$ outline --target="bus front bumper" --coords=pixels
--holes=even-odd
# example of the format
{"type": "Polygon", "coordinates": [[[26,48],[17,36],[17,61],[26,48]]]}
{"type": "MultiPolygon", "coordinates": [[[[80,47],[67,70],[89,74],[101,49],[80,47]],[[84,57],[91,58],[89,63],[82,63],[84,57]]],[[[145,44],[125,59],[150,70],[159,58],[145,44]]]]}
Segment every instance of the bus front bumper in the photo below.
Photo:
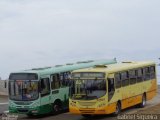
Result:
{"type": "Polygon", "coordinates": [[[40,107],[30,108],[24,108],[26,107],[22,108],[9,107],[9,113],[13,113],[24,114],[31,114],[38,115],[39,114],[41,110],[40,111],[40,107]]]}
{"type": "Polygon", "coordinates": [[[82,107],[81,109],[74,107],[70,107],[69,110],[70,113],[77,114],[107,114],[105,109],[103,108],[100,109],[88,108],[83,109],[82,107]]]}

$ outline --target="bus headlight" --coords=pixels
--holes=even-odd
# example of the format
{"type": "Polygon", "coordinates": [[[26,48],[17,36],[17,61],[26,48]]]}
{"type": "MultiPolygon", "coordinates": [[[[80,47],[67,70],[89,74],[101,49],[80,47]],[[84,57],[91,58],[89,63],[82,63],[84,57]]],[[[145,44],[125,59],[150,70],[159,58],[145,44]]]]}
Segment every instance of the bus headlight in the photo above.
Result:
{"type": "Polygon", "coordinates": [[[100,103],[98,106],[98,108],[102,107],[106,105],[105,103],[100,103]]]}
{"type": "Polygon", "coordinates": [[[70,106],[71,106],[75,107],[76,106],[76,102],[74,101],[70,101],[70,106]]]}

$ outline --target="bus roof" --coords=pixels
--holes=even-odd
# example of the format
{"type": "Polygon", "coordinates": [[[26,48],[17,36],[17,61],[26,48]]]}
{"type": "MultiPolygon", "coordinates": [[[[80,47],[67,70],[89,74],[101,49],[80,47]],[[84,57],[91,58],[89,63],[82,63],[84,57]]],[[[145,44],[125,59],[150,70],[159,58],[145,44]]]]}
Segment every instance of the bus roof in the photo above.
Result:
{"type": "Polygon", "coordinates": [[[118,63],[117,62],[115,58],[113,59],[97,60],[93,61],[93,60],[86,61],[82,61],[72,64],[74,63],[70,63],[63,65],[57,65],[53,67],[36,68],[35,68],[28,70],[26,70],[15,72],[12,73],[36,73],[40,75],[45,75],[57,73],[71,71],[79,69],[91,67],[95,65],[101,65],[99,64],[103,65],[112,64],[118,63]]]}
{"type": "Polygon", "coordinates": [[[142,61],[140,62],[125,62],[114,64],[107,65],[103,66],[96,66],[88,68],[77,70],[72,71],[75,72],[102,72],[107,73],[105,72],[109,73],[121,71],[130,69],[134,69],[134,68],[146,66],[151,65],[155,65],[155,63],[151,61],[142,61]]]}

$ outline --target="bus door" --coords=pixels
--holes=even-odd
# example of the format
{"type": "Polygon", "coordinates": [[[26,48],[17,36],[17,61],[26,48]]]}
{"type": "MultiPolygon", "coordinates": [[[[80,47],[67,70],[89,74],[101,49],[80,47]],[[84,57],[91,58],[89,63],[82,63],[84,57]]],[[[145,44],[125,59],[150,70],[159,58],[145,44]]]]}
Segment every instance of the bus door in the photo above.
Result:
{"type": "Polygon", "coordinates": [[[63,106],[64,108],[67,104],[68,107],[69,90],[69,81],[70,83],[69,76],[69,72],[62,72],[64,73],[59,73],[51,75],[51,89],[52,99],[51,103],[57,102],[55,101],[57,100],[61,100],[62,104],[63,102],[63,106]]]}
{"type": "Polygon", "coordinates": [[[51,87],[52,91],[51,89],[52,94],[51,92],[52,96],[52,103],[56,102],[55,101],[55,100],[60,98],[59,95],[61,91],[60,89],[61,85],[60,78],[60,74],[56,73],[58,74],[55,74],[51,75],[51,87]]]}
{"type": "Polygon", "coordinates": [[[107,82],[108,80],[108,103],[110,103],[113,96],[115,92],[114,79],[114,75],[113,74],[109,74],[107,80],[108,78],[107,82]]]}
{"type": "MultiPolygon", "coordinates": [[[[51,100],[50,89],[50,79],[47,75],[46,77],[41,77],[40,80],[40,89],[41,101],[40,99],[41,106],[46,107],[47,108],[48,106],[49,105],[51,100]]],[[[46,110],[45,112],[49,112],[47,111],[49,109],[47,109],[46,110]]]]}

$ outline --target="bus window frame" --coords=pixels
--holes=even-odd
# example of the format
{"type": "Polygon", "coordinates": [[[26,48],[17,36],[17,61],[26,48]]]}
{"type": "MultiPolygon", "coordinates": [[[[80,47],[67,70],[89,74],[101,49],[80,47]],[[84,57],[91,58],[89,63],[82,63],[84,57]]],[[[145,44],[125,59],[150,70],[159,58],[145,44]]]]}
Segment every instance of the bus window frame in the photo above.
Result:
{"type": "Polygon", "coordinates": [[[48,77],[44,77],[46,78],[40,78],[40,93],[41,97],[43,97],[49,95],[51,93],[50,82],[50,78],[48,77]],[[47,79],[48,83],[47,82],[48,86],[48,92],[42,94],[42,83],[41,83],[43,79],[47,79]]]}
{"type": "Polygon", "coordinates": [[[151,65],[150,68],[150,77],[151,81],[152,79],[156,79],[156,66],[155,65],[151,65]],[[151,71],[151,67],[154,67],[154,71],[151,71]],[[152,78],[152,73],[154,76],[152,78]]]}
{"type": "Polygon", "coordinates": [[[121,76],[121,85],[122,87],[126,87],[126,86],[130,85],[129,82],[129,74],[128,70],[125,70],[120,72],[121,76]],[[124,72],[128,73],[126,75],[127,77],[123,80],[122,77],[122,73],[124,73],[124,72]],[[123,84],[123,81],[124,81],[125,84],[123,84]],[[126,82],[126,81],[128,81],[127,85],[126,82]]]}
{"type": "Polygon", "coordinates": [[[121,75],[120,72],[115,72],[114,74],[115,86],[116,90],[117,89],[122,87],[121,75]],[[119,81],[117,81],[116,77],[117,73],[119,76],[119,81]],[[117,86],[117,82],[118,84],[120,81],[120,85],[117,86]]]}
{"type": "Polygon", "coordinates": [[[59,73],[55,73],[55,74],[50,75],[51,81],[51,90],[61,89],[59,88],[61,88],[60,75],[59,73]],[[56,86],[55,81],[53,78],[54,76],[56,78],[56,82],[58,82],[58,87],[54,87],[56,86]],[[58,76],[59,76],[59,77],[58,78],[58,76]]]}
{"type": "Polygon", "coordinates": [[[135,69],[132,69],[128,70],[129,83],[129,85],[133,85],[137,83],[137,69],[133,68],[135,69]],[[135,72],[135,76],[134,77],[130,77],[130,71],[134,71],[135,72]],[[134,82],[131,83],[131,79],[134,79],[134,82]]]}
{"type": "Polygon", "coordinates": [[[137,83],[138,83],[144,82],[144,76],[143,67],[140,67],[136,69],[137,81],[137,83]],[[142,73],[140,77],[139,75],[138,77],[138,70],[141,70],[141,74],[142,73]],[[138,79],[141,77],[141,81],[138,81],[138,79]]]}
{"type": "Polygon", "coordinates": [[[147,66],[143,67],[143,73],[144,81],[148,81],[151,80],[150,75],[150,66],[147,66]],[[146,68],[149,68],[149,73],[146,73],[146,68]],[[150,77],[147,76],[148,74],[149,76],[150,77]],[[147,79],[147,77],[148,77],[148,78],[147,79]]]}
{"type": "MultiPolygon", "coordinates": [[[[113,77],[110,78],[109,76],[107,79],[107,86],[106,93],[108,93],[108,101],[110,101],[113,96],[115,92],[116,87],[115,84],[115,78],[113,77]],[[109,81],[113,81],[113,84],[111,85],[113,85],[111,90],[109,90],[109,81]]],[[[113,75],[114,75],[114,74],[113,73],[113,75]]]]}
{"type": "Polygon", "coordinates": [[[114,76],[115,84],[115,89],[119,89],[119,88],[128,86],[129,85],[134,85],[132,84],[130,84],[130,78],[129,71],[134,70],[135,70],[136,80],[136,82],[134,84],[136,84],[150,80],[155,79],[156,79],[156,65],[154,64],[150,64],[152,65],[143,66],[130,69],[126,70],[119,71],[113,72],[114,76]],[[121,73],[123,73],[124,72],[128,72],[128,74],[129,84],[124,86],[123,87],[122,83],[123,82],[121,73]],[[146,77],[145,74],[146,76],[144,69],[145,68],[146,68],[149,67],[149,69],[150,79],[147,79],[146,81],[146,77]],[[116,79],[116,74],[119,74],[119,76],[120,79],[117,83],[116,79]],[[138,76],[138,70],[141,70],[142,75],[140,76],[138,76]],[[154,72],[152,73],[151,72],[150,68],[151,70],[151,67],[154,67],[154,72]],[[138,81],[138,77],[141,77],[141,81],[138,81]],[[151,79],[151,74],[155,74],[154,75],[153,79],[152,77],[151,79]],[[117,84],[119,82],[121,83],[117,88],[117,84]]]}
{"type": "Polygon", "coordinates": [[[65,87],[69,87],[70,85],[71,76],[71,72],[69,71],[65,71],[67,72],[61,72],[60,75],[60,80],[61,88],[65,87]],[[62,78],[61,79],[61,77],[62,77],[62,78]]]}

